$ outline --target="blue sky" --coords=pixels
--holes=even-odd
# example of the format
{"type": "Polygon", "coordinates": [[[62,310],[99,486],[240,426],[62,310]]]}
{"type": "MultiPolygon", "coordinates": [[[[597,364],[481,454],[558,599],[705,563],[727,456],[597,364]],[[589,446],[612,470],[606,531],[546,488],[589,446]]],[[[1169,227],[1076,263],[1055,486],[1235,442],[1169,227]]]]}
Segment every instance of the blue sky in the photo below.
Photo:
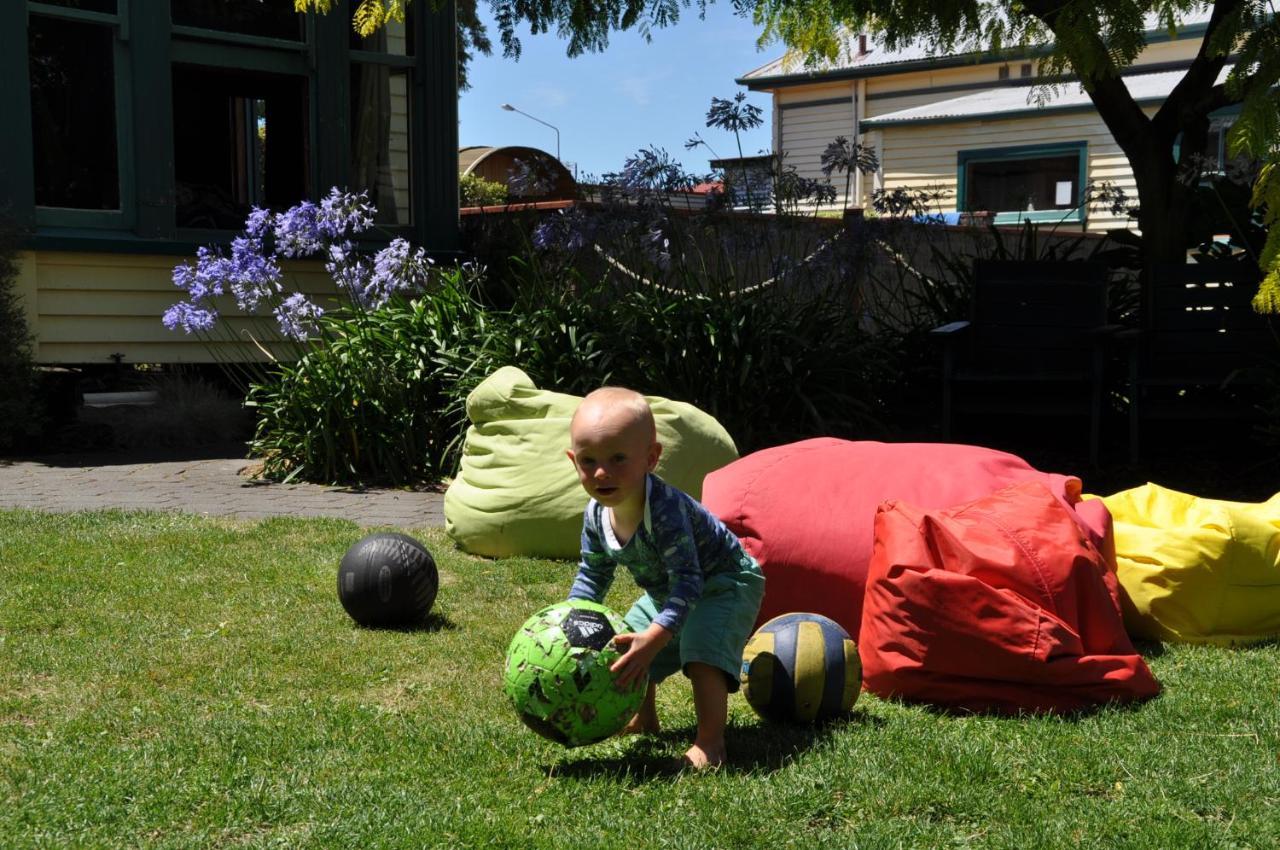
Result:
{"type": "MultiPolygon", "coordinates": [[[[551,129],[518,113],[501,110],[504,102],[559,128],[562,161],[578,168],[579,176],[618,171],[628,155],[643,147],[660,146],[692,172],[706,173],[710,156],[705,147],[686,152],[683,143],[698,131],[720,156],[736,156],[737,150],[732,134],[705,128],[705,116],[713,96],[728,98],[745,89],[733,80],[781,54],[785,49],[775,43],[763,52],[756,51],[757,28],[748,20],[734,16],[728,0],[709,5],[705,20],[699,20],[696,9],[683,9],[680,21],[671,27],[655,30],[649,44],[635,31],[613,34],[606,52],[567,58],[564,41],[553,33],[534,36],[522,31],[523,52],[519,62],[502,58],[497,29],[480,3],[495,49],[493,57],[476,57],[469,70],[471,89],[459,96],[460,145],[529,145],[555,153],[556,136],[551,129]]],[[[765,124],[743,136],[743,152],[749,155],[770,149],[770,99],[767,94],[748,92],[748,101],[763,109],[765,124]]]]}

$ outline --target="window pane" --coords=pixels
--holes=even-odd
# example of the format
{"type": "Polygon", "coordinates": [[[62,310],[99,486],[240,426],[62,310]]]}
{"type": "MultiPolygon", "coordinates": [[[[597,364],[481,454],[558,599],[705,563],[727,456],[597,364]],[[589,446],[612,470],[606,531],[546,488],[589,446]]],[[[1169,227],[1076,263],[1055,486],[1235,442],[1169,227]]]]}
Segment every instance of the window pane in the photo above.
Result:
{"type": "Polygon", "coordinates": [[[403,56],[413,55],[413,28],[412,24],[414,11],[412,5],[406,10],[405,23],[390,21],[369,37],[362,37],[352,29],[349,44],[351,50],[368,51],[403,56]]]}
{"type": "Polygon", "coordinates": [[[177,224],[181,227],[240,229],[252,205],[283,209],[311,196],[309,181],[307,81],[301,77],[181,64],[173,65],[175,172],[177,187],[177,224]]]}
{"type": "Polygon", "coordinates": [[[117,0],[38,0],[38,2],[65,7],[112,14],[117,13],[117,0]]]}
{"type": "MultiPolygon", "coordinates": [[[[255,0],[171,0],[172,23],[182,25],[229,32],[302,41],[304,37],[303,24],[305,17],[293,10],[293,4],[287,0],[266,0],[262,3],[255,0]]],[[[341,14],[336,8],[333,14],[341,14]]]]}
{"type": "Polygon", "coordinates": [[[41,206],[105,210],[120,208],[114,87],[113,34],[110,27],[31,15],[28,27],[36,203],[41,206]]]}
{"type": "Polygon", "coordinates": [[[356,63],[351,67],[351,125],[352,129],[350,185],[353,190],[367,190],[378,211],[377,222],[384,224],[410,224],[410,144],[409,73],[377,65],[356,63]]]}
{"type": "Polygon", "coordinates": [[[1221,173],[1225,171],[1229,162],[1242,166],[1248,163],[1248,157],[1240,157],[1230,161],[1227,155],[1229,133],[1236,120],[1236,116],[1230,116],[1214,118],[1210,120],[1207,140],[1204,152],[1203,173],[1221,173]]]}
{"type": "Polygon", "coordinates": [[[982,210],[1000,212],[1074,209],[1079,203],[1079,155],[1074,153],[1047,157],[969,162],[966,169],[966,211],[982,210]]]}

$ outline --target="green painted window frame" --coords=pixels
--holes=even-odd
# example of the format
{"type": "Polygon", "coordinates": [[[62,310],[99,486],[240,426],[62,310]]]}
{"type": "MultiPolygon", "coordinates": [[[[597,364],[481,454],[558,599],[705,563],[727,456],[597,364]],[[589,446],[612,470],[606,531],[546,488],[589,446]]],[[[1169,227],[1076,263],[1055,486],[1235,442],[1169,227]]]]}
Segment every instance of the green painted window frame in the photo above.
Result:
{"type": "Polygon", "coordinates": [[[349,42],[350,19],[340,14],[307,15],[303,42],[171,24],[169,0],[119,0],[114,14],[81,10],[34,0],[0,1],[0,107],[17,109],[10,133],[0,135],[0,189],[10,200],[12,216],[34,226],[29,246],[42,249],[170,254],[190,253],[192,245],[230,242],[236,231],[201,231],[176,228],[172,142],[162,130],[172,124],[172,92],[168,74],[175,60],[215,66],[253,67],[306,75],[309,87],[310,180],[315,194],[346,182],[349,171],[348,78],[351,63],[377,64],[410,71],[413,95],[410,111],[412,224],[380,226],[369,241],[380,245],[399,235],[407,236],[442,257],[458,250],[457,180],[456,9],[451,1],[434,10],[424,7],[414,18],[415,53],[411,56],[352,49],[349,42]],[[119,212],[36,207],[34,200],[26,23],[31,13],[115,27],[117,133],[121,208],[119,212]]]}
{"type": "Polygon", "coordinates": [[[115,230],[126,230],[135,227],[137,206],[135,194],[133,112],[132,86],[133,82],[130,46],[129,13],[131,0],[118,0],[116,13],[112,14],[34,2],[27,3],[27,14],[104,26],[113,29],[113,90],[116,112],[115,122],[119,210],[93,210],[35,205],[35,220],[38,227],[96,228],[115,230]]]}
{"type": "MultiPolygon", "coordinates": [[[[1223,129],[1228,131],[1243,110],[1243,104],[1237,103],[1215,110],[1208,115],[1209,120],[1220,118],[1233,118],[1223,129]]],[[[1202,171],[1200,178],[1200,185],[1206,185],[1214,178],[1224,175],[1225,171],[1220,170],[1216,171],[1202,171]]],[[[1176,164],[1180,158],[1183,133],[1179,132],[1172,146],[1172,157],[1176,164]]],[[[1219,144],[1218,156],[1219,162],[1226,162],[1228,158],[1226,147],[1226,133],[1224,132],[1221,137],[1219,144]]]]}
{"type": "MultiPolygon", "coordinates": [[[[410,221],[402,224],[378,224],[372,230],[373,238],[364,240],[375,245],[383,245],[395,238],[413,239],[419,230],[421,213],[417,197],[418,192],[422,191],[417,172],[421,168],[420,155],[414,149],[422,124],[416,119],[419,106],[411,95],[409,99],[410,169],[410,221]]],[[[358,64],[386,66],[396,72],[407,72],[409,92],[414,91],[422,66],[422,61],[418,54],[398,54],[389,52],[354,49],[347,46],[348,70],[358,64]]],[[[406,26],[416,26],[411,6],[407,11],[406,26]]],[[[347,126],[348,136],[345,142],[350,145],[350,126],[347,126]]]]}
{"type": "MultiPolygon", "coordinates": [[[[318,150],[320,121],[317,101],[319,84],[314,70],[317,63],[317,22],[315,13],[308,13],[305,17],[302,39],[298,41],[196,27],[170,24],[170,74],[174,64],[185,64],[216,68],[229,68],[305,78],[308,103],[307,116],[307,145],[309,152],[318,150]]],[[[178,242],[229,243],[238,232],[231,230],[215,230],[179,227],[174,224],[173,233],[178,242]]],[[[321,176],[317,157],[312,155],[308,164],[307,178],[314,194],[320,194],[321,176]]],[[[152,0],[164,4],[167,14],[171,14],[172,0],[152,0]]]]}
{"type": "Polygon", "coordinates": [[[172,24],[170,30],[174,39],[206,41],[212,43],[223,43],[276,50],[305,52],[314,40],[313,25],[310,15],[307,19],[302,40],[293,40],[224,31],[184,25],[172,24]]]}
{"type": "Polygon", "coordinates": [[[967,185],[966,171],[969,164],[975,162],[1015,161],[1073,154],[1078,155],[1078,191],[1081,196],[1079,204],[1073,210],[995,211],[994,224],[1018,224],[1024,221],[1041,222],[1086,222],[1086,202],[1083,197],[1088,175],[1088,144],[1084,141],[1065,142],[963,150],[957,151],[957,181],[956,204],[957,211],[966,211],[967,185]]]}

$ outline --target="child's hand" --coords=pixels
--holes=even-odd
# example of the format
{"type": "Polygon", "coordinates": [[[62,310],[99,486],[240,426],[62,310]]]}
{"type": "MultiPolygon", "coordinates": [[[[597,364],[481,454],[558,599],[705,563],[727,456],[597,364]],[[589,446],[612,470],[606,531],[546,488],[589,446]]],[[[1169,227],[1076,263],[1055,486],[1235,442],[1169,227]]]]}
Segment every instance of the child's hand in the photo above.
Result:
{"type": "Polygon", "coordinates": [[[650,665],[657,654],[672,638],[672,632],[655,623],[642,632],[618,634],[614,637],[613,642],[624,654],[611,667],[611,672],[617,675],[616,686],[621,690],[634,686],[646,675],[650,665]]]}

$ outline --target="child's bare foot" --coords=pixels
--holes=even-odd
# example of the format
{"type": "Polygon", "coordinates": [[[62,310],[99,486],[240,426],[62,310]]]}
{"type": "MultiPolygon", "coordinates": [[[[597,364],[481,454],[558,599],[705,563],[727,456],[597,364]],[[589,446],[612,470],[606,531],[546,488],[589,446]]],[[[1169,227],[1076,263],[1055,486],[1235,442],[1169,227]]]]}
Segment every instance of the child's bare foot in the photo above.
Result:
{"type": "Polygon", "coordinates": [[[634,735],[655,734],[660,731],[660,724],[656,716],[650,717],[645,717],[643,711],[635,715],[619,733],[623,735],[634,735]]]}
{"type": "Polygon", "coordinates": [[[688,765],[697,770],[721,767],[727,759],[727,754],[723,745],[716,747],[705,747],[695,742],[685,754],[684,760],[688,765]]]}
{"type": "Polygon", "coordinates": [[[660,730],[660,725],[656,707],[656,688],[653,684],[649,684],[644,698],[638,711],[622,730],[619,734],[626,735],[657,734],[660,730]]]}

